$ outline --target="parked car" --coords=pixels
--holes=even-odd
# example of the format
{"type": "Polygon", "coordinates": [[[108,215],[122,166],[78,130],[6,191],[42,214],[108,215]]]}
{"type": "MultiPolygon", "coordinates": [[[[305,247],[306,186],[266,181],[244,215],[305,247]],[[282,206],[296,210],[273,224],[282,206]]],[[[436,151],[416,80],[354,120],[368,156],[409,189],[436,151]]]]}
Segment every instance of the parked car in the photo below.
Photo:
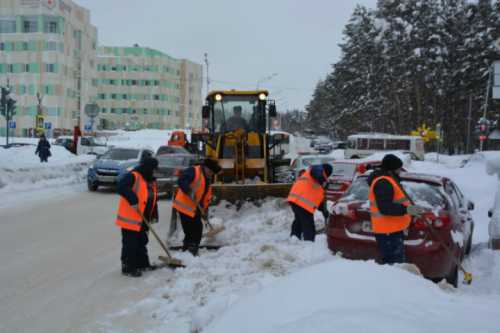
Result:
{"type": "Polygon", "coordinates": [[[359,176],[363,174],[367,171],[380,166],[382,161],[346,160],[334,160],[332,164],[333,168],[333,172],[328,181],[328,186],[326,190],[326,196],[328,200],[335,202],[338,200],[351,185],[354,180],[359,176]]]}
{"type": "Polygon", "coordinates": [[[65,136],[61,136],[56,139],[55,140],[53,144],[56,145],[62,146],[68,150],[69,151],[74,153],[74,142],[73,137],[65,136]]]}
{"type": "Polygon", "coordinates": [[[118,177],[137,166],[142,156],[146,154],[153,156],[153,151],[145,148],[140,149],[136,148],[112,148],[103,155],[98,157],[88,170],[87,177],[88,191],[96,191],[99,186],[114,186],[118,182],[118,177]]]}
{"type": "Polygon", "coordinates": [[[190,152],[186,149],[184,147],[176,146],[161,146],[157,149],[156,154],[157,156],[167,154],[190,154],[190,152]]]}
{"type": "MultiPolygon", "coordinates": [[[[444,242],[451,250],[457,260],[461,261],[471,250],[472,237],[474,226],[470,211],[474,209],[474,204],[465,198],[455,183],[449,179],[444,177],[410,173],[401,173],[401,184],[412,200],[418,204],[432,209],[433,214],[428,214],[423,218],[414,219],[405,235],[405,247],[407,260],[417,266],[425,277],[439,282],[443,278],[457,287],[458,273],[458,267],[441,243],[444,242]],[[431,222],[432,228],[426,222],[431,222]]],[[[329,249],[336,253],[341,253],[345,258],[366,260],[370,259],[381,260],[371,226],[368,197],[369,188],[366,175],[357,178],[350,187],[333,207],[333,212],[330,216],[327,229],[327,239],[329,249]]]]}
{"type": "Polygon", "coordinates": [[[168,198],[172,197],[174,187],[177,183],[178,177],[180,173],[183,169],[196,164],[198,160],[196,156],[192,154],[165,154],[161,155],[156,156],[159,162],[159,166],[157,171],[155,171],[155,177],[157,178],[158,188],[158,192],[161,194],[166,194],[168,198]]]}
{"type": "Polygon", "coordinates": [[[323,154],[327,154],[331,152],[334,148],[333,142],[324,140],[321,140],[315,144],[314,149],[318,151],[318,153],[323,154]]]}
{"type": "MultiPolygon", "coordinates": [[[[86,154],[97,155],[101,155],[105,153],[110,147],[100,140],[94,137],[90,136],[79,136],[78,139],[76,153],[79,155],[86,154]]],[[[60,136],[55,140],[54,144],[59,145],[63,145],[67,149],[72,152],[74,152],[74,140],[73,136],[60,136]]]]}
{"type": "Polygon", "coordinates": [[[289,181],[293,182],[297,179],[301,172],[305,170],[310,166],[317,164],[332,163],[334,160],[334,158],[329,156],[319,155],[306,154],[304,155],[300,155],[296,158],[291,161],[290,168],[289,181]]]}

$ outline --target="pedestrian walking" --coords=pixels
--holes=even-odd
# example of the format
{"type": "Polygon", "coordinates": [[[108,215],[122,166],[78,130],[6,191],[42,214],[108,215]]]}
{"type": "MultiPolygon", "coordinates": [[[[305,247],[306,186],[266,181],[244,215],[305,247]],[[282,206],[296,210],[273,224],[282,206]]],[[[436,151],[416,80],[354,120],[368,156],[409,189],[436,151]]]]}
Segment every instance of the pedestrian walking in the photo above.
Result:
{"type": "Polygon", "coordinates": [[[51,155],[50,149],[51,147],[50,143],[49,143],[44,134],[41,134],[35,153],[35,154],[39,156],[40,160],[41,163],[46,162],[48,162],[48,157],[52,156],[51,155]]]}

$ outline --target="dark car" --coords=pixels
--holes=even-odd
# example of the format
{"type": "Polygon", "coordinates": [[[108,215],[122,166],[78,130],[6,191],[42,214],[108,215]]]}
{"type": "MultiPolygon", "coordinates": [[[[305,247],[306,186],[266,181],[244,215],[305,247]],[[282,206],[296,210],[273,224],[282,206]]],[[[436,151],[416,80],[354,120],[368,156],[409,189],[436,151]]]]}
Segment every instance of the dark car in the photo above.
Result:
{"type": "Polygon", "coordinates": [[[157,151],[156,153],[157,157],[158,155],[173,154],[190,154],[190,152],[186,149],[180,146],[160,146],[157,151]]]}
{"type": "MultiPolygon", "coordinates": [[[[433,213],[427,215],[423,218],[413,219],[412,223],[405,233],[405,248],[407,261],[416,265],[425,277],[439,282],[443,278],[457,287],[458,273],[458,267],[446,250],[442,242],[450,249],[456,259],[460,262],[470,252],[474,225],[470,212],[474,207],[473,203],[465,198],[454,182],[447,178],[420,174],[401,173],[401,184],[413,201],[418,204],[431,209],[433,213]]],[[[342,254],[345,258],[366,260],[370,259],[381,260],[371,226],[368,197],[369,188],[366,176],[360,176],[353,183],[333,208],[333,212],[330,216],[327,231],[328,249],[342,254]]]]}
{"type": "Polygon", "coordinates": [[[151,156],[154,154],[151,150],[144,148],[111,148],[103,155],[96,159],[96,161],[89,167],[87,175],[87,183],[89,191],[96,191],[99,186],[114,186],[118,182],[118,178],[138,165],[142,156],[147,155],[151,156]]]}
{"type": "Polygon", "coordinates": [[[158,170],[155,171],[155,176],[157,180],[158,186],[158,191],[160,194],[164,194],[169,198],[173,195],[173,191],[174,187],[177,183],[178,177],[181,171],[186,168],[190,166],[195,165],[198,161],[197,157],[192,154],[165,154],[163,155],[157,155],[156,157],[159,163],[158,170]]]}
{"type": "Polygon", "coordinates": [[[54,142],[54,145],[59,145],[65,147],[68,151],[73,152],[74,152],[74,141],[72,137],[60,136],[62,137],[58,137],[54,142]]]}

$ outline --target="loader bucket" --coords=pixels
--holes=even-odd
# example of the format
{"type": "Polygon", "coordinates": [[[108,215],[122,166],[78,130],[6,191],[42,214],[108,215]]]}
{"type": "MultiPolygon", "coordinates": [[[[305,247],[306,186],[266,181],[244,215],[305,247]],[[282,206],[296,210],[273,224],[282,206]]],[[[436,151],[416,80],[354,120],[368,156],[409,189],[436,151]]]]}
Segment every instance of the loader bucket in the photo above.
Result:
{"type": "Polygon", "coordinates": [[[268,197],[280,197],[284,198],[288,196],[292,183],[276,183],[270,184],[265,183],[261,184],[213,184],[212,187],[215,203],[224,200],[234,203],[245,201],[254,201],[268,197]]]}

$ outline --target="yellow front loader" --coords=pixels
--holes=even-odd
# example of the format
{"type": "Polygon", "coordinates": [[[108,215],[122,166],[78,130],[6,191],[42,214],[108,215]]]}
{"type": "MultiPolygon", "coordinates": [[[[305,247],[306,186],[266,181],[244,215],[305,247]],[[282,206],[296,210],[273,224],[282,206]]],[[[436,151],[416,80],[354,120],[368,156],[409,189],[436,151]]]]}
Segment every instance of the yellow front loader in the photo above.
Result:
{"type": "Polygon", "coordinates": [[[289,165],[290,161],[276,156],[272,153],[274,146],[280,144],[279,140],[270,140],[270,127],[271,119],[276,117],[276,109],[274,101],[268,99],[268,91],[264,90],[251,91],[229,90],[209,92],[202,110],[202,115],[204,127],[208,128],[208,133],[204,134],[205,156],[217,160],[222,168],[222,172],[215,178],[213,189],[216,200],[226,200],[232,202],[244,200],[255,200],[267,197],[286,197],[291,187],[291,183],[279,183],[276,173],[277,168],[289,165]]]}

